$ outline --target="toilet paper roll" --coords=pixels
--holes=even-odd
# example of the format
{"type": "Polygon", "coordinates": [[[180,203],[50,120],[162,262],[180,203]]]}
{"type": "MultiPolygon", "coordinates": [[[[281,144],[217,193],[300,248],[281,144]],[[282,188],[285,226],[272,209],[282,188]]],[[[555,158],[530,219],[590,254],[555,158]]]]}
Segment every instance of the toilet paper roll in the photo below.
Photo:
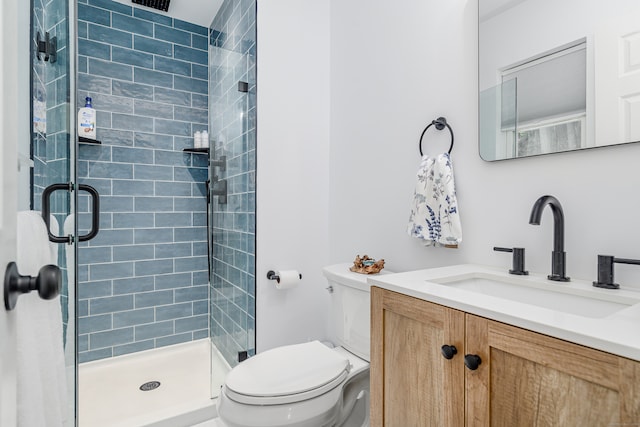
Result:
{"type": "Polygon", "coordinates": [[[301,280],[300,273],[295,270],[282,270],[276,273],[279,277],[276,283],[276,289],[287,289],[292,288],[297,286],[301,280]]]}

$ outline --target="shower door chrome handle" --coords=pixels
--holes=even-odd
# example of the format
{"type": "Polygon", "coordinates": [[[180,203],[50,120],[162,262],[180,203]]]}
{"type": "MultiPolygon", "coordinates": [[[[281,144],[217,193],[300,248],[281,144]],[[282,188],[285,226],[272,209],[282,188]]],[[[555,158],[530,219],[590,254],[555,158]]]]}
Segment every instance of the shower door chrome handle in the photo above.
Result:
{"type": "MultiPolygon", "coordinates": [[[[50,197],[53,192],[60,190],[71,192],[74,190],[74,185],[71,181],[67,183],[57,183],[49,186],[44,189],[42,195],[42,216],[47,228],[48,237],[51,242],[73,244],[73,236],[56,236],[51,232],[50,225],[50,216],[51,212],[50,197]]],[[[78,237],[78,241],[87,241],[92,239],[99,233],[99,212],[100,210],[99,195],[96,189],[91,186],[85,184],[81,184],[77,186],[79,191],[85,191],[89,193],[92,199],[92,223],[91,230],[86,234],[78,237]]]]}
{"type": "Polygon", "coordinates": [[[42,214],[43,219],[46,225],[48,235],[51,242],[73,244],[73,236],[56,236],[51,232],[50,223],[51,208],[50,199],[51,194],[58,190],[62,190],[70,192],[73,191],[73,183],[70,182],[66,183],[58,183],[50,185],[44,189],[41,196],[42,214]]]}
{"type": "Polygon", "coordinates": [[[92,199],[92,225],[91,229],[87,234],[79,236],[78,239],[81,242],[90,240],[97,236],[99,231],[100,209],[100,202],[99,195],[97,191],[94,187],[84,184],[80,184],[78,187],[79,191],[85,191],[89,193],[92,199]]]}

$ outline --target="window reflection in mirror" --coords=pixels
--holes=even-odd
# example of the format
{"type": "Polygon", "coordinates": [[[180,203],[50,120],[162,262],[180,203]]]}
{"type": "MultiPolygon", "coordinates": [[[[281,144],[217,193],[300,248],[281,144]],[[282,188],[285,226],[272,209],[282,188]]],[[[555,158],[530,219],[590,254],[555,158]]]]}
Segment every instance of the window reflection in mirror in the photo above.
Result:
{"type": "Polygon", "coordinates": [[[574,150],[640,140],[640,1],[629,0],[479,0],[479,124],[480,156],[488,161],[574,150]]]}

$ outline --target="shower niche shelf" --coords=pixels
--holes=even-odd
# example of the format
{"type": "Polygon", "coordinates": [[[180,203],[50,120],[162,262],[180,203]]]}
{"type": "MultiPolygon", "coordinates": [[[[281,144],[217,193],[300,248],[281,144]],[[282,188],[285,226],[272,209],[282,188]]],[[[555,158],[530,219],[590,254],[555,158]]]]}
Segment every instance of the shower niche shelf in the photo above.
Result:
{"type": "Polygon", "coordinates": [[[103,143],[99,140],[97,140],[84,137],[80,137],[79,136],[78,141],[80,144],[87,144],[100,145],[103,143]]]}
{"type": "Polygon", "coordinates": [[[184,148],[183,151],[186,152],[197,154],[208,154],[209,152],[209,148],[184,148]]]}

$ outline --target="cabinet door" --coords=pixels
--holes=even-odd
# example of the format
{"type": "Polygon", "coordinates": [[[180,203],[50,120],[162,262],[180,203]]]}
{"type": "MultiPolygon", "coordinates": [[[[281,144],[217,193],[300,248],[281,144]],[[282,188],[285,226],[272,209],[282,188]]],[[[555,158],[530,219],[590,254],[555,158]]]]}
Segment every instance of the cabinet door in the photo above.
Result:
{"type": "Polygon", "coordinates": [[[466,370],[465,378],[467,389],[467,426],[601,426],[640,425],[640,363],[536,333],[471,315],[466,316],[466,346],[468,353],[480,355],[482,362],[476,371],[466,370]]]}
{"type": "Polygon", "coordinates": [[[371,426],[378,427],[462,426],[464,422],[464,368],[462,362],[464,351],[464,313],[435,304],[382,289],[373,287],[371,294],[372,301],[371,370],[371,426]],[[450,360],[444,358],[440,352],[443,345],[454,345],[458,353],[450,360]]]}

